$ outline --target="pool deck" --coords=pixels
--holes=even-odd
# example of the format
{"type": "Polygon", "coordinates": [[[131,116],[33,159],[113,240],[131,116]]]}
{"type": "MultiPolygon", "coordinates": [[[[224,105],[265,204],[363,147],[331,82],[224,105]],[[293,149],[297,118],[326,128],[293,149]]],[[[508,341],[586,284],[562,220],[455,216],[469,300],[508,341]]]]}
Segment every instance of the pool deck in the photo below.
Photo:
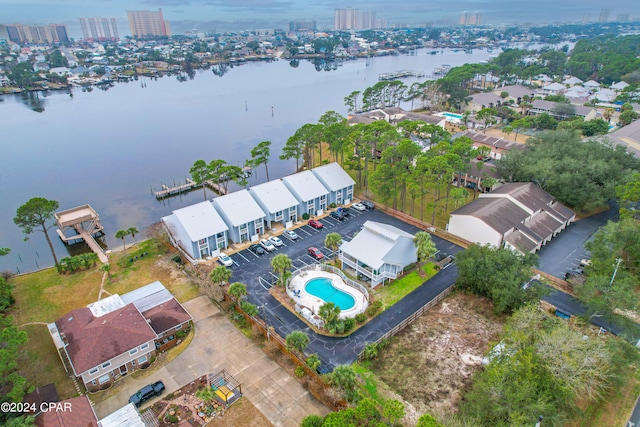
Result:
{"type": "Polygon", "coordinates": [[[354,288],[345,284],[341,277],[336,274],[324,271],[307,271],[294,276],[291,280],[287,288],[287,293],[292,300],[297,304],[310,310],[313,314],[317,314],[320,308],[325,302],[325,301],[317,297],[306,292],[305,286],[308,281],[315,278],[327,278],[331,280],[334,287],[352,296],[355,302],[354,306],[348,310],[341,310],[340,315],[341,319],[352,317],[360,313],[364,312],[368,304],[365,297],[361,292],[354,288]],[[297,294],[299,290],[299,296],[294,296],[294,292],[297,294]]]}

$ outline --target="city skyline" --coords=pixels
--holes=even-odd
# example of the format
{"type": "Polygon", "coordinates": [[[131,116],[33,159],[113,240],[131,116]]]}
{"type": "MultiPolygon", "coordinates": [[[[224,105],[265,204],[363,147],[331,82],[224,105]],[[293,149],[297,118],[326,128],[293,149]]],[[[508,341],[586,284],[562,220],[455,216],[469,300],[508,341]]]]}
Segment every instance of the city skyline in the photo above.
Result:
{"type": "Polygon", "coordinates": [[[640,19],[640,4],[635,0],[620,0],[611,6],[604,6],[595,0],[567,1],[561,3],[550,0],[540,0],[532,10],[524,4],[507,0],[459,0],[454,6],[437,1],[407,0],[398,4],[374,0],[368,1],[358,0],[347,2],[328,0],[135,0],[88,1],[76,0],[0,0],[3,24],[21,23],[25,25],[54,23],[67,25],[70,36],[79,39],[82,35],[78,17],[115,17],[123,35],[127,35],[124,30],[128,28],[127,10],[154,10],[163,9],[164,18],[170,22],[173,35],[188,32],[233,31],[266,28],[288,28],[288,23],[293,20],[316,20],[318,29],[333,29],[335,9],[350,8],[374,12],[391,27],[400,25],[415,26],[427,24],[440,25],[457,25],[462,14],[477,14],[482,16],[482,24],[585,22],[597,22],[606,16],[609,21],[623,16],[634,21],[640,19]],[[553,20],[549,19],[551,9],[553,20]]]}

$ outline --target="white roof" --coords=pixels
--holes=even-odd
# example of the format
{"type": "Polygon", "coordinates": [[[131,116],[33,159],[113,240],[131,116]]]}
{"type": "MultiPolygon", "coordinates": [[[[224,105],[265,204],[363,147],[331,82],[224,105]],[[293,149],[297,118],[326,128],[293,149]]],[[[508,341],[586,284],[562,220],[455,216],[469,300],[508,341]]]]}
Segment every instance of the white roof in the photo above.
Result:
{"type": "Polygon", "coordinates": [[[617,90],[621,90],[624,89],[629,86],[629,84],[623,81],[620,81],[611,85],[611,89],[617,90]]]}
{"type": "Polygon", "coordinates": [[[172,294],[167,290],[161,282],[156,281],[149,284],[129,292],[121,296],[121,297],[125,304],[133,303],[141,313],[159,305],[174,298],[172,294]]]}
{"type": "Polygon", "coordinates": [[[196,242],[200,240],[228,230],[228,228],[219,214],[208,200],[184,208],[173,211],[173,215],[166,218],[170,223],[172,220],[172,216],[182,225],[192,242],[196,242]]]}
{"type": "Polygon", "coordinates": [[[600,85],[601,84],[593,80],[589,80],[583,84],[583,86],[588,87],[599,87],[600,85]]]}
{"type": "Polygon", "coordinates": [[[121,308],[125,306],[126,304],[117,293],[101,300],[92,303],[87,306],[95,318],[96,317],[100,317],[113,311],[121,308]]]}
{"type": "Polygon", "coordinates": [[[574,76],[572,76],[567,78],[562,82],[565,84],[571,84],[575,85],[576,84],[580,84],[584,82],[580,79],[574,76]]]}
{"type": "Polygon", "coordinates": [[[379,269],[385,262],[387,263],[405,266],[416,261],[417,250],[413,241],[414,235],[405,232],[391,225],[370,221],[366,221],[361,231],[349,242],[345,242],[340,246],[340,250],[369,266],[375,269],[379,269]]]}
{"type": "Polygon", "coordinates": [[[254,197],[260,200],[269,211],[271,213],[275,213],[298,205],[298,201],[281,180],[276,179],[253,187],[249,190],[254,197]]]}
{"type": "Polygon", "coordinates": [[[338,163],[334,162],[329,164],[318,167],[311,170],[317,178],[319,178],[324,185],[332,191],[337,191],[353,185],[356,183],[338,163]]]}
{"type": "Polygon", "coordinates": [[[246,189],[243,189],[214,199],[213,203],[215,207],[225,214],[234,227],[242,225],[266,216],[264,212],[246,189]]]}
{"type": "Polygon", "coordinates": [[[328,195],[329,191],[325,187],[309,169],[283,178],[283,180],[294,193],[298,199],[304,202],[317,198],[324,195],[328,195]]]}
{"type": "Polygon", "coordinates": [[[98,427],[146,427],[146,424],[143,422],[142,417],[138,411],[132,403],[130,403],[125,406],[115,411],[98,422],[98,427]]]}
{"type": "Polygon", "coordinates": [[[543,89],[546,90],[561,90],[565,89],[565,86],[559,83],[554,82],[544,86],[543,89]]]}

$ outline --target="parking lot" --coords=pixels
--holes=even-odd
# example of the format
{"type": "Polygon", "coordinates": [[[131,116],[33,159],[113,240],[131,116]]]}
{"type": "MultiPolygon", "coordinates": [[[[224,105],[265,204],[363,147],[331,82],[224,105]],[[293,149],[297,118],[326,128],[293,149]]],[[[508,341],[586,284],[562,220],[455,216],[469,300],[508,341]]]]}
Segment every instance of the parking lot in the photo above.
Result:
{"type": "MultiPolygon", "coordinates": [[[[332,366],[353,362],[366,343],[374,340],[405,318],[445,287],[450,286],[455,279],[456,268],[445,269],[428,283],[434,283],[430,289],[420,289],[423,294],[406,303],[406,307],[399,303],[397,309],[386,311],[372,322],[347,338],[335,338],[316,335],[308,326],[270,295],[268,291],[277,282],[277,278],[272,272],[270,261],[276,254],[284,253],[292,260],[293,270],[306,265],[311,265],[319,262],[308,254],[308,248],[314,247],[320,250],[326,259],[335,255],[324,244],[326,234],[334,232],[340,234],[344,241],[350,241],[360,230],[363,224],[368,220],[389,224],[413,234],[421,230],[379,210],[359,211],[349,207],[349,217],[341,221],[328,216],[319,220],[323,224],[323,229],[316,229],[305,224],[294,229],[299,238],[291,240],[280,234],[283,245],[262,255],[258,255],[247,249],[230,255],[234,263],[230,268],[233,272],[231,282],[241,282],[247,284],[248,300],[257,306],[261,317],[283,337],[296,329],[308,334],[311,340],[308,351],[319,355],[325,365],[332,366]]],[[[450,255],[456,254],[462,248],[433,235],[434,243],[441,252],[450,255]]]]}

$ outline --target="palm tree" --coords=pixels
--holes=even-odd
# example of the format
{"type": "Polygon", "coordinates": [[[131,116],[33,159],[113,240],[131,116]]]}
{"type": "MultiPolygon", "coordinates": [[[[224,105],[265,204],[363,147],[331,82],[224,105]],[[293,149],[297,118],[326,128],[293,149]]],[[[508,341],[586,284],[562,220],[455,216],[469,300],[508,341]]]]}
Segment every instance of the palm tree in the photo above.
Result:
{"type": "Polygon", "coordinates": [[[309,344],[310,340],[307,334],[301,331],[292,331],[286,338],[286,346],[289,351],[295,350],[302,354],[309,344]]]}
{"type": "Polygon", "coordinates": [[[135,235],[139,233],[139,230],[135,227],[131,227],[126,230],[129,235],[131,235],[134,241],[134,244],[138,244],[137,243],[135,239],[135,235]]]}
{"type": "Polygon", "coordinates": [[[325,321],[325,328],[331,330],[335,324],[339,319],[339,317],[341,310],[339,307],[332,302],[327,302],[320,307],[318,311],[318,316],[325,321]]]}
{"type": "Polygon", "coordinates": [[[125,239],[128,234],[129,236],[129,234],[128,230],[124,230],[120,229],[115,234],[115,238],[117,239],[121,239],[123,242],[123,250],[126,256],[126,246],[125,239]]]}
{"type": "Polygon", "coordinates": [[[342,238],[340,234],[338,233],[332,232],[334,233],[330,233],[325,237],[325,241],[324,243],[326,247],[332,250],[334,258],[336,257],[338,248],[342,243],[342,238]]]}
{"type": "Polygon", "coordinates": [[[223,266],[219,266],[212,270],[210,277],[212,282],[221,286],[230,279],[232,275],[232,271],[227,268],[223,266]]]}
{"type": "Polygon", "coordinates": [[[433,242],[430,234],[421,230],[420,232],[416,233],[414,238],[414,242],[417,248],[417,255],[418,259],[424,263],[437,252],[437,248],[433,242]]]}
{"type": "Polygon", "coordinates": [[[290,258],[285,254],[278,254],[273,257],[271,261],[271,266],[277,276],[279,276],[279,280],[280,284],[284,287],[287,281],[291,274],[290,270],[292,266],[292,262],[290,258]]]}
{"type": "Polygon", "coordinates": [[[246,284],[239,282],[234,282],[234,283],[230,285],[228,292],[229,295],[236,300],[236,303],[243,296],[247,294],[246,284]]]}
{"type": "Polygon", "coordinates": [[[110,272],[111,268],[111,264],[109,263],[105,263],[107,264],[103,264],[99,269],[100,270],[107,273],[108,279],[110,280],[111,278],[111,274],[110,272]]]}

